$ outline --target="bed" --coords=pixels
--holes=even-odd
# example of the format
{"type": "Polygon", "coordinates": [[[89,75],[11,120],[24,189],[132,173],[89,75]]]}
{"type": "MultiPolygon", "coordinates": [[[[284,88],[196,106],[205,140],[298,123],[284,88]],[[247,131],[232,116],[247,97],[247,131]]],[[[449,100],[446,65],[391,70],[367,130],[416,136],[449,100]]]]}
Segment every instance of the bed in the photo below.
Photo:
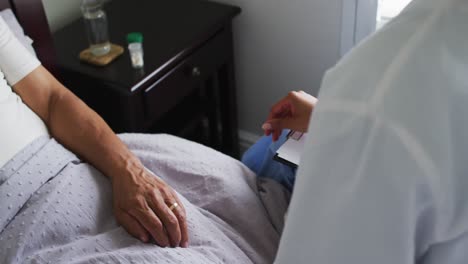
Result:
{"type": "MultiPolygon", "coordinates": [[[[46,137],[35,140],[0,169],[0,263],[204,263],[270,263],[274,260],[280,237],[284,213],[287,207],[287,194],[281,186],[275,182],[257,179],[255,174],[238,161],[205,146],[169,135],[126,134],[119,136],[139,158],[146,167],[164,180],[177,191],[187,211],[190,240],[190,248],[161,248],[151,243],[145,244],[132,237],[116,223],[112,211],[112,191],[110,181],[90,165],[81,160],[54,140],[46,137]]],[[[38,57],[49,70],[55,73],[52,41],[41,0],[0,0],[0,9],[11,8],[28,36],[35,40],[33,45],[38,57]]]]}

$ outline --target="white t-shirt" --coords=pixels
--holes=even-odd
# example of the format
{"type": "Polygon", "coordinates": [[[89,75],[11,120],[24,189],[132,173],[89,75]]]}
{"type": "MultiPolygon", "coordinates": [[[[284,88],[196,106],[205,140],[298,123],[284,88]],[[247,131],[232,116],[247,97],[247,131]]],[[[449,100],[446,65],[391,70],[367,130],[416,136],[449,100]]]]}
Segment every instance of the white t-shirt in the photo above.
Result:
{"type": "Polygon", "coordinates": [[[35,139],[44,135],[49,135],[48,131],[44,123],[28,106],[24,104],[19,96],[12,91],[11,87],[39,66],[40,62],[16,39],[2,18],[0,18],[0,168],[19,151],[35,139]]]}
{"type": "Polygon", "coordinates": [[[400,16],[355,49],[327,74],[324,80],[309,128],[309,134],[298,172],[288,216],[275,263],[364,264],[468,264],[468,0],[415,0],[400,16]]]}

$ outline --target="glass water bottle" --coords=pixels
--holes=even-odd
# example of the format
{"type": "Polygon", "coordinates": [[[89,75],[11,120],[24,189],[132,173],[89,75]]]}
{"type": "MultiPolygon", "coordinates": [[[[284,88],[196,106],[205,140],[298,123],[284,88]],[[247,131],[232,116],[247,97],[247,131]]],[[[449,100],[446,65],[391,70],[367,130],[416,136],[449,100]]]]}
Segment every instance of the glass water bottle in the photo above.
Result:
{"type": "Polygon", "coordinates": [[[111,46],[109,41],[108,26],[106,13],[102,10],[103,4],[102,0],[82,0],[81,9],[83,15],[87,37],[90,45],[90,49],[92,54],[96,56],[102,56],[109,53],[111,46]]]}

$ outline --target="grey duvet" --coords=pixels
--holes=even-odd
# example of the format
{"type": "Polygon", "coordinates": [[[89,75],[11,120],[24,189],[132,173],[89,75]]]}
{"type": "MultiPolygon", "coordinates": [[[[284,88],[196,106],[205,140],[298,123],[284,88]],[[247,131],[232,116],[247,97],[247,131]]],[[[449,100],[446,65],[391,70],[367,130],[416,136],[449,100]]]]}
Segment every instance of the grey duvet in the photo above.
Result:
{"type": "Polygon", "coordinates": [[[120,135],[122,139],[141,160],[146,167],[164,180],[177,191],[186,208],[190,235],[190,247],[186,249],[180,248],[161,248],[153,244],[145,244],[132,237],[116,223],[112,211],[112,193],[110,181],[89,164],[85,163],[52,139],[42,138],[32,143],[0,169],[0,263],[217,263],[272,263],[278,246],[283,215],[287,205],[281,187],[271,181],[259,185],[255,175],[239,162],[218,152],[198,144],[168,135],[146,135],[128,134],[120,135]]]}

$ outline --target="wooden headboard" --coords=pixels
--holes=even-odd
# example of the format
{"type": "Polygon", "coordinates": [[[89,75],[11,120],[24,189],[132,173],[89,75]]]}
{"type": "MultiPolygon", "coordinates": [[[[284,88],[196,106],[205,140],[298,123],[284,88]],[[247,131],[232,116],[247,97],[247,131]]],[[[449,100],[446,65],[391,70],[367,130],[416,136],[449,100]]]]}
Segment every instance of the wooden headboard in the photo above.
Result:
{"type": "Polygon", "coordinates": [[[0,0],[0,9],[11,8],[15,14],[25,33],[27,35],[34,40],[33,45],[39,59],[44,66],[51,72],[56,73],[55,58],[55,54],[52,37],[43,5],[42,4],[42,0],[0,0]]]}

